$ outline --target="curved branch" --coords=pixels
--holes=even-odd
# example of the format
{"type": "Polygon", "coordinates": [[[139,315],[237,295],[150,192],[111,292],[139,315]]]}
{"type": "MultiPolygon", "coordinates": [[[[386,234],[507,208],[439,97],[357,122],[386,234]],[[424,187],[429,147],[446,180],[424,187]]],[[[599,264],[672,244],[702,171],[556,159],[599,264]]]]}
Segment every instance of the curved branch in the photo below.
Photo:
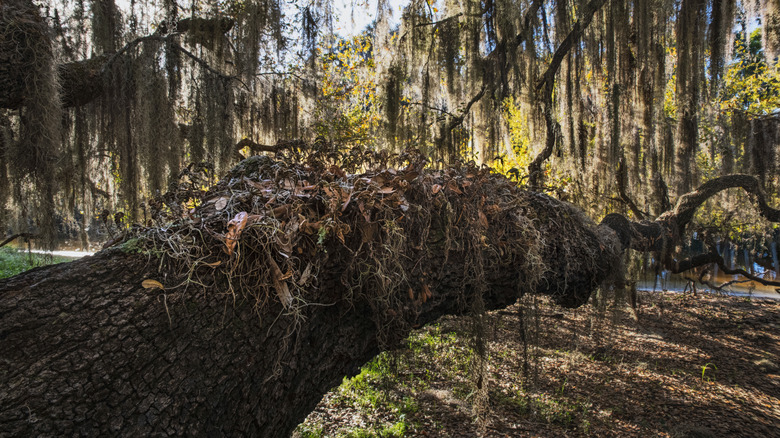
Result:
{"type": "Polygon", "coordinates": [[[723,190],[740,187],[753,197],[761,216],[772,222],[780,222],[780,210],[768,205],[765,195],[757,178],[750,175],[736,174],[716,178],[705,183],[695,190],[685,194],[679,198],[674,208],[662,214],[654,221],[644,221],[638,222],[630,221],[623,216],[615,213],[605,216],[599,224],[613,230],[624,249],[632,249],[640,251],[659,251],[661,263],[673,273],[680,273],[698,267],[715,263],[725,273],[731,275],[739,275],[763,285],[780,287],[780,281],[774,281],[761,278],[741,268],[729,268],[710,242],[710,252],[693,256],[683,260],[674,260],[670,251],[681,241],[684,230],[692,219],[696,211],[705,201],[723,190]]]}
{"type": "Polygon", "coordinates": [[[668,211],[658,217],[657,221],[675,221],[680,231],[684,230],[685,226],[691,221],[696,211],[707,199],[724,190],[732,188],[741,188],[754,197],[760,213],[766,219],[773,222],[780,222],[780,210],[773,208],[767,204],[765,195],[757,178],[753,176],[744,174],[735,174],[716,178],[703,184],[694,191],[681,196],[678,200],[673,210],[668,211]]]}
{"type": "Polygon", "coordinates": [[[555,145],[560,136],[560,127],[552,114],[554,81],[563,60],[574,46],[590,23],[595,14],[607,0],[591,0],[584,8],[580,19],[573,25],[571,30],[556,50],[548,67],[536,86],[537,92],[541,91],[544,108],[544,115],[547,128],[545,146],[528,166],[529,186],[532,190],[538,190],[541,184],[542,176],[542,165],[552,154],[555,145]]]}
{"type": "MultiPolygon", "coordinates": [[[[447,127],[449,132],[461,125],[469,113],[472,106],[484,96],[488,88],[488,80],[483,77],[483,84],[479,92],[474,96],[470,100],[461,112],[461,115],[453,117],[447,127]]],[[[524,40],[533,18],[537,13],[539,9],[545,0],[534,0],[524,15],[523,26],[520,33],[515,37],[513,41],[515,45],[520,45],[524,40]]],[[[502,43],[482,59],[486,60],[497,57],[497,55],[506,45],[506,41],[502,43]]],[[[451,18],[459,17],[462,14],[459,14],[451,18]]],[[[445,19],[445,21],[450,19],[445,19]]]]}
{"type": "MultiPolygon", "coordinates": [[[[724,259],[716,252],[713,251],[708,253],[696,255],[684,260],[674,263],[669,270],[673,273],[678,274],[695,268],[712,264],[717,264],[721,271],[729,275],[739,275],[749,280],[768,286],[780,287],[780,281],[769,280],[756,276],[741,268],[729,268],[726,264],[724,259]]],[[[733,283],[729,282],[719,286],[714,286],[710,283],[706,283],[700,279],[699,282],[715,288],[720,289],[733,283]]]]}
{"type": "Polygon", "coordinates": [[[21,237],[24,238],[29,239],[39,237],[35,235],[30,233],[18,233],[6,238],[1,244],[0,242],[0,247],[2,247],[8,244],[14,240],[21,237]]]}
{"type": "Polygon", "coordinates": [[[461,124],[462,124],[465,118],[469,113],[472,106],[481,99],[484,95],[486,90],[486,86],[484,84],[478,93],[478,94],[473,97],[467,104],[461,112],[462,113],[458,116],[453,117],[448,126],[448,130],[452,131],[454,129],[461,124]]]}
{"type": "Polygon", "coordinates": [[[558,47],[555,52],[549,66],[536,86],[537,90],[541,90],[546,87],[552,88],[554,82],[554,78],[560,68],[562,62],[565,57],[581,37],[583,32],[589,25],[594,15],[607,0],[592,0],[583,9],[581,18],[573,25],[571,30],[558,47]]]}
{"type": "Polygon", "coordinates": [[[235,149],[238,150],[248,146],[253,154],[261,152],[268,152],[277,153],[285,149],[298,148],[306,146],[306,143],[301,140],[279,142],[275,145],[268,145],[260,144],[250,139],[245,137],[235,145],[235,149]]]}

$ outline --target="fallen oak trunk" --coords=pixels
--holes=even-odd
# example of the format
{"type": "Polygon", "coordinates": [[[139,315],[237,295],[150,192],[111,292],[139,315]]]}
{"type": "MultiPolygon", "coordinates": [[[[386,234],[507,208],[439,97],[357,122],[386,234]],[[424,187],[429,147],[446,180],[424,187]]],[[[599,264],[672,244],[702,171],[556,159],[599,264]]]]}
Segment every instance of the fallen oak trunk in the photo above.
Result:
{"type": "Polygon", "coordinates": [[[246,161],[203,197],[204,204],[178,226],[145,230],[137,239],[77,262],[36,269],[0,283],[0,359],[3,383],[0,392],[0,433],[15,436],[65,434],[138,436],[153,434],[288,436],[328,390],[380,351],[393,345],[416,325],[427,323],[442,315],[468,312],[474,300],[480,300],[486,309],[506,307],[525,292],[548,293],[567,306],[582,305],[615,264],[614,237],[588,222],[574,207],[543,195],[520,191],[504,179],[473,168],[417,174],[417,166],[354,177],[337,177],[340,168],[322,172],[313,195],[310,171],[261,158],[246,161]],[[211,227],[232,217],[236,207],[262,206],[248,213],[258,216],[276,211],[279,203],[292,206],[283,218],[266,216],[245,228],[230,256],[225,235],[211,227]],[[195,230],[207,237],[188,254],[196,261],[183,271],[175,238],[189,239],[195,230]],[[297,222],[299,232],[295,241],[290,226],[299,217],[317,213],[323,218],[315,231],[297,222]],[[259,264],[274,263],[289,276],[282,278],[245,269],[259,264]],[[302,269],[285,261],[296,258],[319,261],[316,268],[302,269]],[[295,182],[265,179],[272,171],[301,177],[295,182]],[[289,287],[293,300],[288,304],[277,294],[280,281],[289,287]],[[262,240],[271,225],[285,232],[274,240],[262,240]],[[143,288],[143,281],[158,280],[166,289],[143,288]],[[380,266],[364,259],[376,256],[377,260],[398,265],[380,266]],[[351,182],[350,194],[335,190],[351,182]],[[223,205],[222,196],[229,193],[236,198],[223,205]],[[395,259],[388,246],[404,250],[395,259]],[[280,256],[292,241],[293,252],[280,256]],[[344,232],[347,221],[355,227],[344,232]]]}

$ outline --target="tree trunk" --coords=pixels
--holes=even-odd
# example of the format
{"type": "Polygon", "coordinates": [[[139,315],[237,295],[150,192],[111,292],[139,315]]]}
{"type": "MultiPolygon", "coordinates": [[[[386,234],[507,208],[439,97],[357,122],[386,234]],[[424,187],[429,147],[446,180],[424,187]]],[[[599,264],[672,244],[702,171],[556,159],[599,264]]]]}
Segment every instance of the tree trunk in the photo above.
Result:
{"type": "MultiPolygon", "coordinates": [[[[151,434],[287,436],[317,403],[323,394],[377,353],[376,328],[365,305],[336,300],[333,305],[311,307],[305,312],[306,322],[293,331],[295,320],[284,315],[280,305],[274,305],[257,315],[251,302],[234,301],[215,290],[188,296],[166,296],[163,291],[142,289],[141,281],[156,270],[141,257],[110,251],[76,262],[38,269],[0,284],[1,339],[3,388],[0,392],[0,436],[32,436],[57,434],[147,436],[151,434]]],[[[325,290],[325,294],[337,295],[339,290],[325,290]]]]}
{"type": "MultiPolygon", "coordinates": [[[[427,323],[442,315],[467,312],[478,292],[487,310],[509,306],[527,289],[520,289],[529,273],[519,272],[513,257],[493,254],[484,268],[485,285],[469,285],[466,253],[454,251],[428,254],[430,262],[442,270],[429,276],[432,294],[428,301],[403,297],[404,324],[397,325],[385,343],[379,341],[392,319],[378,313],[370,294],[348,294],[341,278],[350,255],[348,248],[335,246],[324,253],[327,260],[306,300],[313,304],[300,307],[296,318],[275,299],[262,304],[212,288],[191,288],[174,293],[141,287],[143,279],[157,279],[175,285],[178,279],[159,273],[160,260],[112,249],[75,262],[36,269],[0,282],[0,389],[0,436],[32,436],[56,434],[102,436],[194,435],[287,437],[328,391],[378,353],[406,336],[413,326],[427,323]]],[[[541,195],[528,195],[539,202],[530,204],[529,215],[554,219],[538,221],[540,233],[551,234],[549,228],[569,219],[580,226],[580,242],[547,238],[540,254],[551,263],[535,291],[552,294],[563,304],[582,305],[610,268],[609,246],[597,235],[595,227],[573,214],[573,208],[541,195]],[[577,272],[567,267],[569,253],[591,247],[600,264],[577,272]]]]}
{"type": "MultiPolygon", "coordinates": [[[[266,296],[236,287],[248,273],[230,271],[235,257],[218,266],[225,275],[208,277],[218,264],[203,262],[187,275],[170,272],[177,265],[157,252],[128,244],[76,262],[39,268],[0,282],[0,436],[82,435],[93,436],[203,435],[287,437],[328,390],[384,348],[392,347],[413,328],[446,314],[466,313],[471,308],[493,309],[508,306],[525,292],[548,294],[565,307],[584,305],[593,290],[607,278],[620,286],[621,254],[627,248],[658,251],[676,246],[695,209],[709,197],[729,187],[740,187],[752,194],[763,216],[778,222],[780,211],[767,206],[757,179],[742,175],[716,178],[681,198],[673,209],[652,222],[635,223],[611,213],[596,227],[573,206],[540,194],[512,189],[507,181],[485,176],[469,181],[468,170],[453,171],[448,180],[428,174],[414,179],[404,191],[409,203],[403,223],[417,224],[414,216],[424,210],[430,213],[426,237],[414,234],[420,230],[399,228],[400,217],[386,222],[386,226],[414,241],[394,262],[400,266],[363,264],[354,257],[371,257],[385,249],[388,229],[372,232],[369,223],[355,222],[358,229],[341,240],[332,238],[313,254],[320,268],[311,281],[274,275],[274,282],[294,281],[303,289],[286,303],[279,288],[248,283],[265,289],[266,296]],[[410,293],[384,285],[393,295],[377,294],[371,275],[388,282],[400,276],[410,293]],[[446,193],[421,205],[434,180],[446,193]],[[492,192],[503,203],[484,205],[486,190],[492,192]],[[471,241],[453,241],[443,236],[448,231],[471,241]],[[365,271],[388,268],[383,275],[365,271]],[[203,288],[183,280],[213,285],[203,288]]],[[[728,270],[719,254],[701,254],[673,264],[677,271],[715,262],[728,274],[738,273],[769,285],[746,272],[728,270]]],[[[237,244],[244,258],[263,256],[271,247],[257,247],[259,239],[237,244]]],[[[236,167],[231,175],[247,175],[256,158],[236,167]]],[[[204,201],[201,212],[216,208],[204,201]]],[[[373,191],[352,192],[356,199],[373,191]]],[[[261,266],[276,266],[269,256],[261,266]]],[[[399,179],[416,170],[401,170],[399,179]]],[[[148,231],[161,236],[166,229],[148,231]]]]}

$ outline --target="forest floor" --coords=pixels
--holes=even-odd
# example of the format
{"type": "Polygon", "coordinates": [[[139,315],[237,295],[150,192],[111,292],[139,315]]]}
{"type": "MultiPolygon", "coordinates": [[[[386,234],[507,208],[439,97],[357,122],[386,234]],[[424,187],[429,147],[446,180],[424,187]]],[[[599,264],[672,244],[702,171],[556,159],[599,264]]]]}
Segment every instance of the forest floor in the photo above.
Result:
{"type": "Polygon", "coordinates": [[[600,311],[592,305],[573,310],[558,308],[546,300],[527,298],[510,308],[489,313],[483,325],[490,349],[486,372],[488,383],[485,391],[474,390],[477,361],[472,346],[475,333],[473,319],[448,317],[414,332],[400,350],[382,354],[364,366],[361,373],[327,394],[296,432],[296,437],[503,437],[526,436],[555,437],[567,436],[664,437],[780,437],[780,302],[705,294],[641,293],[637,314],[623,306],[600,311]],[[528,345],[525,363],[520,312],[526,315],[528,345]]]}

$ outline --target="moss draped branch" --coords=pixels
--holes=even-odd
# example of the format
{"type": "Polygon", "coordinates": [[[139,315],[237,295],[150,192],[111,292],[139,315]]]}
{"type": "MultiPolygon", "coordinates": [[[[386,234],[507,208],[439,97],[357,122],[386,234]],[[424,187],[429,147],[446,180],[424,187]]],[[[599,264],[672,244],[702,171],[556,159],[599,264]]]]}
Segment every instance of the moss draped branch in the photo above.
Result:
{"type": "MultiPolygon", "coordinates": [[[[213,48],[215,39],[227,32],[233,27],[233,21],[224,17],[212,18],[196,18],[181,19],[171,30],[163,21],[154,34],[136,38],[114,53],[105,53],[88,59],[64,63],[57,67],[60,78],[62,106],[66,108],[86,105],[101,96],[111,84],[105,77],[113,64],[139,45],[148,42],[166,42],[170,48],[186,56],[199,65],[210,74],[224,78],[234,79],[235,78],[224,74],[204,60],[174,41],[179,35],[187,35],[191,41],[208,48],[213,48]]],[[[7,65],[0,69],[0,84],[4,84],[0,92],[0,108],[11,109],[21,109],[25,104],[25,84],[16,79],[24,65],[25,60],[19,59],[20,65],[7,65]]]]}
{"type": "Polygon", "coordinates": [[[537,92],[541,92],[544,109],[544,116],[546,124],[546,137],[545,146],[528,166],[529,186],[532,190],[538,190],[542,182],[542,165],[552,154],[555,145],[560,135],[560,127],[553,115],[553,93],[555,78],[565,57],[566,57],[587,28],[596,12],[603,6],[606,0],[593,0],[584,7],[581,17],[572,27],[570,31],[555,51],[552,59],[547,69],[542,75],[536,86],[537,92]]]}
{"type": "Polygon", "coordinates": [[[695,255],[683,260],[676,260],[672,253],[673,249],[681,243],[686,228],[690,223],[699,207],[714,195],[731,188],[741,188],[750,195],[761,216],[772,222],[780,222],[780,210],[769,205],[758,179],[754,176],[742,174],[735,174],[715,178],[703,184],[695,190],[681,196],[673,208],[662,214],[653,221],[630,221],[620,214],[612,213],[603,218],[601,225],[612,229],[625,249],[633,249],[639,251],[651,251],[659,253],[662,266],[676,274],[702,266],[714,263],[724,272],[730,275],[739,275],[765,285],[780,286],[780,282],[767,280],[751,274],[743,269],[733,269],[728,267],[723,259],[713,247],[708,253],[695,255]]]}

